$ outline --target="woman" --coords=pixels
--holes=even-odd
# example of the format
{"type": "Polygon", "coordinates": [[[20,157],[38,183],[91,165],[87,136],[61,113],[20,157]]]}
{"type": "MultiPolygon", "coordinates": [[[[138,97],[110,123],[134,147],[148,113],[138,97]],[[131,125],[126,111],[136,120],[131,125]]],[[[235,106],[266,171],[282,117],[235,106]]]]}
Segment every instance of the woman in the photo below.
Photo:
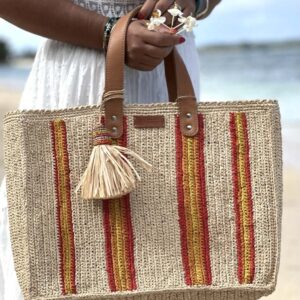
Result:
{"type": "MultiPolygon", "coordinates": [[[[104,81],[105,52],[111,28],[117,20],[112,17],[118,17],[128,12],[138,5],[144,3],[136,19],[132,21],[129,26],[126,44],[125,102],[138,103],[159,102],[168,99],[167,90],[164,75],[163,60],[175,46],[184,60],[191,77],[196,94],[199,95],[199,70],[198,57],[193,34],[189,33],[175,34],[166,30],[159,32],[147,30],[146,21],[156,9],[160,9],[163,14],[167,14],[167,10],[175,4],[173,0],[114,0],[108,1],[98,0],[65,0],[0,0],[0,16],[13,24],[31,32],[49,38],[42,42],[39,48],[19,105],[19,109],[46,109],[63,108],[73,106],[96,104],[103,93],[104,81]]],[[[7,205],[5,186],[5,179],[1,185],[0,201],[1,212],[0,221],[0,293],[4,300],[17,300],[22,299],[21,293],[14,270],[8,230],[7,205]]],[[[177,0],[176,2],[181,8],[185,16],[194,15],[198,20],[207,17],[220,0],[177,0]]]]}

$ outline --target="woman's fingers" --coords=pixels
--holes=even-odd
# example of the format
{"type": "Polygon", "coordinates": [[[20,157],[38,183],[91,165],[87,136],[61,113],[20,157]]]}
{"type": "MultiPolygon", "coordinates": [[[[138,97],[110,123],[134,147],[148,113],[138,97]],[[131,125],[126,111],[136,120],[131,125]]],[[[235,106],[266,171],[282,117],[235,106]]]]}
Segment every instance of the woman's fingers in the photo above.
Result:
{"type": "Polygon", "coordinates": [[[168,8],[173,5],[174,1],[175,0],[146,0],[143,5],[138,14],[138,19],[148,19],[151,17],[153,10],[154,12],[157,8],[158,9],[160,10],[162,14],[167,11],[168,8]]]}
{"type": "Polygon", "coordinates": [[[189,6],[183,9],[183,16],[185,17],[189,16],[193,16],[195,15],[195,11],[196,7],[189,6]]]}
{"type": "Polygon", "coordinates": [[[159,47],[167,47],[174,46],[183,42],[184,40],[182,36],[173,34],[172,33],[162,32],[151,31],[147,29],[146,28],[145,32],[142,37],[144,42],[159,47]]]}
{"type": "Polygon", "coordinates": [[[184,38],[178,35],[173,34],[169,32],[169,30],[165,28],[161,25],[160,32],[152,31],[148,30],[146,24],[145,26],[145,21],[137,20],[129,23],[126,39],[126,64],[130,67],[140,70],[152,70],[171,52],[175,45],[184,42],[184,38]]]}
{"type": "Polygon", "coordinates": [[[148,44],[146,44],[144,45],[145,55],[146,55],[155,59],[161,59],[166,57],[172,51],[173,47],[159,47],[148,44]]]}
{"type": "Polygon", "coordinates": [[[194,0],[176,0],[178,1],[170,0],[146,0],[143,5],[138,15],[138,19],[148,19],[151,17],[152,13],[158,9],[160,10],[162,15],[167,18],[165,24],[169,26],[173,25],[174,26],[178,25],[177,17],[172,17],[172,16],[169,12],[168,14],[168,9],[173,8],[175,4],[177,4],[179,9],[180,9],[185,17],[192,15],[193,16],[195,15],[196,5],[196,1],[194,0]]]}
{"type": "Polygon", "coordinates": [[[166,11],[163,15],[165,18],[166,16],[166,20],[165,24],[170,27],[172,22],[172,15],[171,15],[166,11]]]}
{"type": "Polygon", "coordinates": [[[146,0],[143,5],[138,14],[138,19],[148,19],[151,15],[154,10],[155,6],[157,1],[155,0],[146,0]]]}
{"type": "Polygon", "coordinates": [[[159,9],[163,15],[172,5],[173,7],[174,1],[175,0],[159,0],[156,4],[154,8],[154,10],[159,9]]]}
{"type": "Polygon", "coordinates": [[[127,65],[135,69],[144,71],[148,71],[152,70],[162,62],[163,58],[155,58],[144,53],[138,53],[140,54],[136,56],[134,60],[129,59],[129,61],[127,61],[127,65]]]}
{"type": "MultiPolygon", "coordinates": [[[[192,1],[184,1],[178,2],[180,1],[176,1],[180,7],[179,7],[182,13],[181,17],[195,16],[196,6],[196,4],[194,0],[192,1]]],[[[178,18],[181,16],[178,16],[174,18],[175,20],[173,26],[174,27],[180,24],[180,23],[178,20],[178,18]]]]}
{"type": "Polygon", "coordinates": [[[196,1],[194,0],[179,0],[175,2],[179,5],[179,9],[183,12],[183,16],[186,17],[191,15],[194,16],[196,8],[196,1]]]}

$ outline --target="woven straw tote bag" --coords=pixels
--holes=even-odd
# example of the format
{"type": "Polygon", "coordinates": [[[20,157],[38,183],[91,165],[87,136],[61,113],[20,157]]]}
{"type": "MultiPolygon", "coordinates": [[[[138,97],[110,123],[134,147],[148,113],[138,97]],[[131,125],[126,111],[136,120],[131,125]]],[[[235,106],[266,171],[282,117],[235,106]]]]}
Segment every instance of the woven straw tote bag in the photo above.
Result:
{"type": "Polygon", "coordinates": [[[103,101],[104,105],[84,106],[60,110],[28,110],[9,112],[4,119],[5,159],[11,240],[17,276],[26,300],[83,299],[182,300],[207,299],[257,299],[272,292],[276,284],[279,261],[281,222],[282,174],[281,130],[279,108],[277,101],[197,102],[188,73],[178,53],[174,50],[165,61],[165,66],[170,102],[151,104],[122,104],[125,37],[129,21],[137,12],[137,8],[119,20],[112,33],[106,60],[106,83],[103,101]],[[76,188],[86,169],[95,145],[93,129],[99,123],[99,116],[112,136],[113,146],[120,145],[132,150],[153,166],[151,171],[145,171],[133,157],[131,161],[142,179],[132,191],[113,199],[84,199],[76,188]]]}

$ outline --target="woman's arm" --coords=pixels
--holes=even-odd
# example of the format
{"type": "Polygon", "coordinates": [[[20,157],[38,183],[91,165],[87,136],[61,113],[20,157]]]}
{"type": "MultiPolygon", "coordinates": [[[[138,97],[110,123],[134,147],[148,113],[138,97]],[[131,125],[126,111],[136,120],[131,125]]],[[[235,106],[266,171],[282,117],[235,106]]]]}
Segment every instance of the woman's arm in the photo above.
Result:
{"type": "Polygon", "coordinates": [[[85,9],[73,3],[69,0],[0,0],[0,17],[21,28],[36,34],[52,39],[74,44],[80,46],[97,49],[102,49],[102,44],[104,26],[108,18],[91,11],[85,9]]]}
{"type": "MultiPolygon", "coordinates": [[[[85,47],[96,49],[102,49],[104,28],[108,18],[104,16],[85,9],[71,2],[71,0],[0,0],[0,16],[16,26],[36,34],[52,39],[85,47]]],[[[137,20],[130,23],[127,35],[126,61],[127,65],[133,68],[146,71],[155,68],[171,51],[175,45],[184,42],[183,37],[166,32],[150,32],[147,27],[144,21],[137,20]]]]}

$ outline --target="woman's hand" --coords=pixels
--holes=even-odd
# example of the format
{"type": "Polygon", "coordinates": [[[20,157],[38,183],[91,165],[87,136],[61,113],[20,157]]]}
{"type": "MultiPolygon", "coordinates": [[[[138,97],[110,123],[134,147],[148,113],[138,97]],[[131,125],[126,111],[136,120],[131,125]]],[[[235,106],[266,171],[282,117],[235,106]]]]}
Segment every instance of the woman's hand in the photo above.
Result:
{"type": "MultiPolygon", "coordinates": [[[[157,0],[159,1],[151,0],[146,0],[141,9],[138,15],[138,19],[149,19],[153,11],[157,9],[161,10],[162,14],[163,15],[167,17],[166,25],[170,25],[172,17],[169,13],[166,14],[167,10],[173,6],[174,6],[175,1],[173,0],[157,0]]],[[[178,4],[185,17],[196,14],[195,13],[196,7],[196,1],[194,0],[176,0],[176,4],[178,4]]]]}
{"type": "Polygon", "coordinates": [[[128,28],[126,44],[126,63],[129,67],[140,70],[145,71],[149,71],[153,69],[162,62],[165,57],[171,52],[174,46],[181,43],[185,40],[182,36],[174,34],[168,31],[165,27],[161,26],[159,32],[153,31],[148,30],[146,25],[145,20],[135,20],[130,23],[128,28]]]}

